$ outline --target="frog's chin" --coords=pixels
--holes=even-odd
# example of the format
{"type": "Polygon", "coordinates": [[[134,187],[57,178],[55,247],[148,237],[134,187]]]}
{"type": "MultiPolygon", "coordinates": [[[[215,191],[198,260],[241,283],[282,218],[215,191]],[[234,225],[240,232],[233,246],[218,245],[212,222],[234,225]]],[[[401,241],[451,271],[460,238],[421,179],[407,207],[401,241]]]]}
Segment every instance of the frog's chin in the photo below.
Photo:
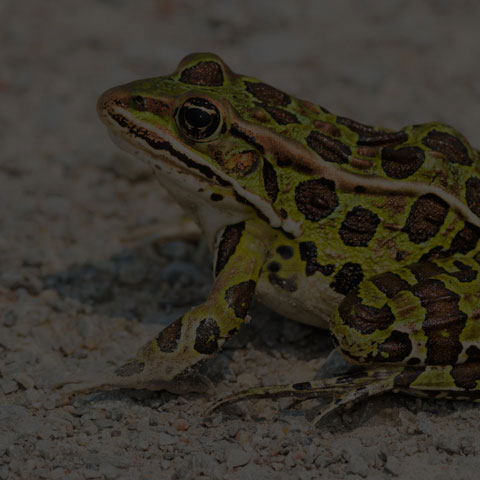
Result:
{"type": "Polygon", "coordinates": [[[156,155],[153,159],[151,153],[125,139],[114,132],[109,131],[110,136],[115,144],[120,148],[151,166],[156,177],[160,183],[183,209],[191,219],[195,221],[205,233],[207,237],[207,241],[212,248],[218,235],[226,226],[244,221],[248,217],[247,207],[236,200],[232,187],[226,186],[220,186],[213,180],[208,179],[174,162],[166,155],[156,155]]]}

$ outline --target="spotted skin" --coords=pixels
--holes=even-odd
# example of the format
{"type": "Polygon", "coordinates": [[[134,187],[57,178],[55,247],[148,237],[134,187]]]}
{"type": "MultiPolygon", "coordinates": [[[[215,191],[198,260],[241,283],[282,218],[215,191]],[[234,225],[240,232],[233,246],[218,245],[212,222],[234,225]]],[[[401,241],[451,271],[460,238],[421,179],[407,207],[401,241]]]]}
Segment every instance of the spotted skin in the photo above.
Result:
{"type": "MultiPolygon", "coordinates": [[[[168,76],[142,80],[109,90],[98,100],[98,114],[124,148],[151,163],[159,180],[198,222],[215,254],[215,282],[207,300],[168,326],[113,375],[108,385],[175,389],[185,374],[214,355],[248,318],[248,308],[255,294],[278,313],[309,324],[331,329],[335,344],[350,361],[364,366],[363,372],[316,382],[253,389],[247,397],[292,395],[307,399],[320,394],[336,397],[320,414],[324,415],[347,403],[388,391],[404,391],[418,395],[475,396],[480,390],[480,283],[477,253],[480,230],[480,155],[456,129],[438,122],[407,126],[396,131],[359,123],[292,96],[254,78],[233,73],[223,61],[213,54],[194,54],[184,58],[174,73],[168,76]]],[[[225,401],[239,400],[239,395],[225,401]]]]}
{"type": "Polygon", "coordinates": [[[218,276],[227,264],[231,256],[234,255],[236,249],[240,242],[242,234],[245,228],[245,222],[239,222],[241,223],[227,226],[222,233],[220,242],[218,246],[215,265],[215,276],[218,276]]]}

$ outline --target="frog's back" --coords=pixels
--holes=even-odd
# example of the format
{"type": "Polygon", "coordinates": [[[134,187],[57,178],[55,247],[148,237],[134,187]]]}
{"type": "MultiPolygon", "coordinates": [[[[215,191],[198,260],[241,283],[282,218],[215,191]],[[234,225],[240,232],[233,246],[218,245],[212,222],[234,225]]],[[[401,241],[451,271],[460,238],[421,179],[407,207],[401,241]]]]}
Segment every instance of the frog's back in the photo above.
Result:
{"type": "MultiPolygon", "coordinates": [[[[397,131],[363,124],[332,113],[321,107],[290,95],[254,78],[233,73],[217,55],[201,53],[188,56],[182,62],[172,79],[181,83],[198,87],[210,94],[227,100],[241,119],[299,143],[311,153],[320,168],[327,163],[338,166],[341,170],[359,176],[357,184],[362,185],[362,178],[375,177],[379,180],[388,180],[419,183],[426,186],[430,185],[438,188],[457,199],[471,210],[476,216],[480,216],[480,156],[478,151],[472,147],[464,136],[448,125],[436,122],[408,126],[397,131]]],[[[293,168],[297,162],[299,171],[306,168],[304,158],[288,158],[293,168]]],[[[277,159],[286,163],[280,147],[276,153],[277,159]]]]}

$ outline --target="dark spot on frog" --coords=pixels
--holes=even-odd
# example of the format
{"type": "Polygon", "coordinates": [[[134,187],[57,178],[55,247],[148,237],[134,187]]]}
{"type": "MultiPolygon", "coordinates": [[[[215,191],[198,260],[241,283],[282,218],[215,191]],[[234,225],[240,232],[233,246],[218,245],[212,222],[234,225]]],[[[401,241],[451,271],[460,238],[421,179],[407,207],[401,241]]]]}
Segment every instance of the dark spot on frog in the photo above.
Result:
{"type": "Polygon", "coordinates": [[[473,161],[468,152],[467,148],[458,136],[436,130],[432,130],[422,139],[422,144],[436,151],[441,153],[452,163],[457,163],[468,166],[472,165],[473,161]]]}
{"type": "Polygon", "coordinates": [[[276,152],[276,154],[277,166],[282,167],[287,167],[292,165],[292,160],[289,156],[279,153],[281,152],[276,152]]]}
{"type": "Polygon", "coordinates": [[[466,183],[466,198],[467,204],[472,211],[474,213],[478,216],[480,216],[480,179],[476,177],[470,177],[466,183]]]}
{"type": "Polygon", "coordinates": [[[281,217],[284,219],[286,219],[288,217],[288,213],[287,212],[284,208],[280,208],[279,212],[281,217]]]}
{"type": "Polygon", "coordinates": [[[357,145],[368,146],[377,146],[389,144],[396,144],[404,142],[409,138],[405,131],[390,132],[385,130],[382,130],[372,126],[363,124],[342,116],[337,116],[337,123],[347,126],[351,130],[359,134],[357,145]]]}
{"type": "Polygon", "coordinates": [[[146,98],[140,95],[135,95],[131,97],[132,106],[138,111],[145,111],[146,109],[146,98]]]}
{"type": "Polygon", "coordinates": [[[480,236],[480,228],[466,221],[464,228],[457,233],[453,239],[450,246],[449,251],[450,254],[457,253],[462,253],[464,254],[476,248],[477,243],[480,236]]]}
{"type": "Polygon", "coordinates": [[[451,374],[454,380],[456,386],[469,390],[476,389],[477,385],[477,381],[480,380],[480,363],[466,363],[464,364],[454,365],[451,370],[451,374]]]}
{"type": "Polygon", "coordinates": [[[294,254],[294,252],[293,247],[284,245],[282,245],[277,247],[276,251],[282,258],[286,260],[292,258],[294,254]]]}
{"type": "Polygon", "coordinates": [[[408,266],[408,267],[414,275],[417,281],[420,282],[430,277],[448,273],[443,267],[439,266],[433,262],[428,261],[425,261],[414,264],[408,266]]]}
{"type": "Polygon", "coordinates": [[[425,159],[425,154],[423,150],[418,147],[409,146],[396,149],[389,147],[382,148],[382,167],[386,175],[392,178],[399,179],[403,179],[408,177],[417,171],[422,165],[425,159]]]}
{"type": "Polygon", "coordinates": [[[288,278],[282,278],[275,273],[270,273],[268,278],[270,283],[279,287],[288,292],[294,292],[298,289],[296,281],[297,275],[295,274],[288,278]]]}
{"type": "Polygon", "coordinates": [[[215,269],[215,276],[217,276],[223,269],[234,252],[241,239],[242,233],[245,228],[245,221],[237,224],[227,226],[224,230],[218,248],[215,269]]]}
{"type": "Polygon", "coordinates": [[[223,200],[223,195],[216,193],[212,193],[210,197],[211,200],[215,202],[217,202],[223,200]]]}
{"type": "Polygon", "coordinates": [[[419,263],[426,262],[442,258],[447,258],[445,257],[449,256],[449,251],[444,248],[445,247],[440,246],[436,246],[431,249],[424,254],[423,254],[419,260],[419,263]]]}
{"type": "Polygon", "coordinates": [[[420,366],[416,367],[412,366],[411,367],[407,367],[398,375],[394,379],[394,388],[402,388],[407,389],[425,370],[425,366],[420,366]]]}
{"type": "Polygon", "coordinates": [[[263,161],[262,176],[263,174],[264,185],[266,192],[271,201],[275,202],[277,198],[279,190],[278,184],[277,175],[273,167],[270,162],[268,162],[264,157],[263,161]]]}
{"type": "Polygon", "coordinates": [[[308,276],[314,275],[317,271],[321,272],[323,275],[328,276],[332,274],[334,270],[334,265],[330,264],[324,265],[319,264],[317,259],[318,255],[317,247],[313,241],[308,241],[299,243],[300,259],[306,262],[305,274],[308,276]]]}
{"type": "Polygon", "coordinates": [[[184,83],[202,86],[221,86],[225,80],[221,66],[217,62],[211,61],[202,61],[191,67],[186,68],[181,72],[180,81],[184,83]]]}
{"type": "Polygon", "coordinates": [[[331,288],[338,293],[346,295],[357,287],[363,279],[364,275],[362,270],[361,265],[350,262],[346,262],[342,267],[335,276],[333,281],[330,285],[331,288]]]}
{"type": "Polygon", "coordinates": [[[407,234],[410,241],[417,244],[424,242],[435,236],[439,231],[444,222],[448,212],[449,206],[445,201],[433,194],[428,194],[417,199],[411,208],[410,212],[403,230],[407,234]]]}
{"type": "Polygon", "coordinates": [[[412,345],[409,333],[394,330],[388,338],[382,343],[378,345],[378,352],[376,355],[372,355],[368,357],[369,360],[377,362],[399,362],[406,358],[412,351],[412,345]]]}
{"type": "Polygon", "coordinates": [[[165,328],[160,332],[156,338],[156,340],[158,347],[162,352],[169,353],[173,352],[176,350],[181,333],[181,318],[179,318],[165,328]]]}
{"type": "Polygon", "coordinates": [[[207,318],[202,320],[197,328],[194,346],[194,349],[198,352],[202,354],[207,354],[207,355],[215,353],[219,348],[218,344],[218,340],[220,337],[220,329],[216,321],[212,318],[207,318]]]}
{"type": "Polygon", "coordinates": [[[297,383],[292,385],[292,387],[294,390],[301,391],[306,390],[310,390],[312,387],[310,382],[300,382],[302,383],[297,383]]]}
{"type": "Polygon", "coordinates": [[[475,345],[471,345],[466,349],[465,353],[469,356],[468,357],[466,361],[468,363],[476,362],[480,362],[480,348],[475,345]]]}
{"type": "Polygon", "coordinates": [[[233,308],[234,311],[237,318],[244,319],[248,312],[248,309],[254,294],[256,282],[252,280],[249,280],[232,286],[227,289],[225,293],[225,298],[227,302],[228,308],[233,308]]]}
{"type": "Polygon", "coordinates": [[[427,346],[426,365],[452,365],[456,363],[459,355],[463,349],[462,343],[459,337],[466,324],[467,315],[459,309],[460,296],[454,292],[446,288],[444,283],[437,279],[427,278],[411,288],[413,294],[419,298],[422,306],[426,310],[425,319],[422,325],[422,329],[427,337],[426,348],[427,346]]]}
{"type": "Polygon", "coordinates": [[[339,304],[338,311],[340,316],[345,324],[363,334],[367,335],[379,330],[384,330],[394,323],[395,318],[389,306],[385,304],[382,308],[379,308],[363,304],[361,299],[355,291],[346,296],[344,300],[339,304]]]}
{"type": "Polygon", "coordinates": [[[371,280],[374,285],[389,298],[393,297],[398,293],[403,290],[409,290],[410,286],[408,282],[401,278],[397,274],[390,272],[385,272],[373,277],[371,280]]]}
{"type": "Polygon", "coordinates": [[[380,218],[374,213],[369,210],[359,206],[355,206],[352,210],[348,212],[339,230],[340,237],[345,245],[356,247],[365,247],[373,237],[380,222],[380,218]]]}
{"type": "Polygon", "coordinates": [[[372,147],[376,147],[384,145],[397,145],[404,142],[408,139],[408,135],[405,131],[399,130],[401,131],[394,132],[378,131],[370,134],[365,132],[359,134],[357,145],[359,146],[372,147]]]}
{"type": "Polygon", "coordinates": [[[281,267],[281,264],[278,262],[273,261],[268,264],[267,267],[270,272],[275,272],[273,273],[280,271],[281,267]]]}
{"type": "Polygon", "coordinates": [[[325,121],[315,120],[314,123],[315,128],[322,133],[328,135],[328,136],[339,137],[343,134],[342,133],[338,126],[331,123],[325,121]]]}
{"type": "Polygon", "coordinates": [[[420,358],[416,357],[412,357],[407,361],[407,365],[417,365],[421,363],[421,362],[420,358]]]}
{"type": "Polygon", "coordinates": [[[267,104],[256,104],[258,106],[265,109],[270,115],[277,124],[281,125],[285,125],[295,123],[300,123],[297,118],[294,114],[285,110],[281,108],[265,105],[267,104]]]}
{"type": "Polygon", "coordinates": [[[116,369],[114,373],[118,376],[122,377],[126,377],[137,374],[141,373],[144,369],[145,365],[146,364],[142,362],[138,362],[137,360],[133,360],[116,369]]]}
{"type": "Polygon", "coordinates": [[[334,182],[325,178],[315,179],[305,181],[298,184],[295,190],[295,200],[298,208],[304,215],[307,220],[314,221],[318,221],[330,215],[338,205],[338,198],[335,190],[335,186],[334,182]]]}
{"type": "Polygon", "coordinates": [[[248,93],[249,91],[252,95],[263,103],[272,106],[287,106],[291,101],[290,97],[285,93],[271,86],[261,82],[252,82],[246,81],[245,83],[248,93]]]}
{"type": "Polygon", "coordinates": [[[357,133],[363,132],[364,133],[376,133],[375,127],[367,125],[345,117],[337,115],[336,119],[339,124],[346,126],[351,130],[357,133]]]}
{"type": "Polygon", "coordinates": [[[351,149],[341,141],[333,139],[314,130],[306,137],[306,141],[309,147],[313,150],[325,161],[340,164],[347,163],[348,159],[351,154],[351,149]]]}
{"type": "Polygon", "coordinates": [[[359,185],[354,187],[354,192],[358,194],[362,194],[366,193],[366,188],[363,186],[359,185]]]}
{"type": "Polygon", "coordinates": [[[458,260],[453,263],[459,270],[455,272],[448,274],[454,277],[458,280],[463,283],[472,282],[477,278],[478,273],[475,269],[474,271],[471,266],[465,264],[458,260]]]}

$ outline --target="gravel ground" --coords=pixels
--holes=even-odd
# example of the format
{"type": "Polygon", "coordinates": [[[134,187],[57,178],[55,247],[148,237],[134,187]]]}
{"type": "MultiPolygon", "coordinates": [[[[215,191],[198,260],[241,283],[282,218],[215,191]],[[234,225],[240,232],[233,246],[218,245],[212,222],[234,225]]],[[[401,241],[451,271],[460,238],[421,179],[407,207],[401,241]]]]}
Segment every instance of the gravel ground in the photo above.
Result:
{"type": "Polygon", "coordinates": [[[288,400],[243,402],[206,419],[202,412],[217,395],[251,386],[312,379],[331,348],[327,334],[286,320],[257,305],[252,311],[253,321],[205,370],[217,388],[210,396],[197,394],[181,397],[161,392],[124,391],[81,396],[71,405],[62,405],[59,392],[50,388],[55,381],[101,371],[130,357],[139,345],[207,294],[212,277],[204,243],[195,235],[180,210],[139,163],[116,150],[95,115],[95,99],[105,88],[137,78],[171,72],[184,54],[200,50],[217,52],[237,71],[249,74],[355,120],[393,127],[437,119],[454,125],[480,147],[480,35],[479,31],[480,3],[472,1],[372,1],[152,0],[138,2],[103,0],[0,1],[0,192],[0,479],[299,479],[478,478],[480,451],[478,439],[479,408],[469,403],[424,401],[400,395],[385,395],[336,414],[317,428],[311,424],[315,401],[290,410],[288,400]]]}

